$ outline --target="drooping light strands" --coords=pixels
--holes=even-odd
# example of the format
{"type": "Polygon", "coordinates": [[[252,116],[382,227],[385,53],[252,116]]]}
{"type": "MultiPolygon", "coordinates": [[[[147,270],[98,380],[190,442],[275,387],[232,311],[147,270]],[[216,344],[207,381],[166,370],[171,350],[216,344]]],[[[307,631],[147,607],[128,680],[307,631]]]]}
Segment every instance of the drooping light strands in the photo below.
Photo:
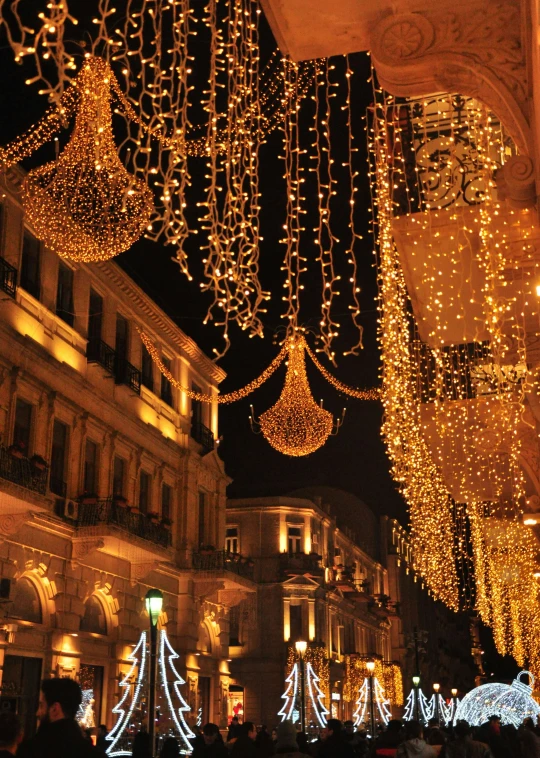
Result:
{"type": "Polygon", "coordinates": [[[312,396],[307,377],[305,362],[305,341],[303,337],[293,337],[288,339],[288,363],[285,381],[280,397],[274,406],[261,414],[258,421],[262,433],[271,446],[283,454],[295,457],[307,455],[323,446],[335,427],[332,414],[316,403],[312,396]]]}
{"type": "Polygon", "coordinates": [[[140,236],[148,223],[153,206],[152,195],[145,182],[128,173],[119,160],[112,132],[111,93],[111,80],[114,75],[106,62],[98,58],[88,58],[75,82],[79,94],[74,128],[70,141],[56,160],[29,172],[23,183],[23,202],[26,215],[37,237],[61,257],[84,262],[106,260],[129,248],[140,236]]]}

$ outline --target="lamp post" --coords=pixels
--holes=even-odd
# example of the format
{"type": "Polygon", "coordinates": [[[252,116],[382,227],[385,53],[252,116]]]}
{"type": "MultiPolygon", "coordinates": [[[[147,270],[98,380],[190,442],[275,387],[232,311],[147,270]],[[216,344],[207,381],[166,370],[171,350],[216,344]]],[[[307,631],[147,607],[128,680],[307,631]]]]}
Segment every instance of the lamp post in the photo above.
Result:
{"type": "Polygon", "coordinates": [[[305,692],[305,661],[304,657],[307,647],[307,642],[304,640],[298,640],[294,645],[299,656],[300,668],[300,710],[301,730],[304,734],[306,730],[305,692]]]}
{"type": "Polygon", "coordinates": [[[454,720],[457,708],[457,698],[458,692],[457,688],[452,688],[451,690],[452,700],[451,723],[454,720]]]}
{"type": "Polygon", "coordinates": [[[148,729],[150,740],[152,758],[155,754],[155,706],[157,663],[157,625],[163,604],[163,595],[161,591],[157,589],[149,589],[144,599],[150,622],[150,656],[149,679],[148,704],[148,729]]]}
{"type": "Polygon", "coordinates": [[[416,675],[412,677],[414,689],[415,705],[415,717],[416,721],[420,722],[419,701],[419,692],[420,676],[416,675]]]}
{"type": "Polygon", "coordinates": [[[440,717],[439,698],[440,684],[434,682],[433,686],[435,701],[435,717],[437,721],[438,725],[440,721],[440,717]]]}
{"type": "Polygon", "coordinates": [[[370,727],[371,737],[374,738],[375,736],[374,709],[373,684],[373,674],[375,667],[375,661],[371,660],[366,662],[366,667],[369,673],[369,686],[370,708],[370,727]]]}

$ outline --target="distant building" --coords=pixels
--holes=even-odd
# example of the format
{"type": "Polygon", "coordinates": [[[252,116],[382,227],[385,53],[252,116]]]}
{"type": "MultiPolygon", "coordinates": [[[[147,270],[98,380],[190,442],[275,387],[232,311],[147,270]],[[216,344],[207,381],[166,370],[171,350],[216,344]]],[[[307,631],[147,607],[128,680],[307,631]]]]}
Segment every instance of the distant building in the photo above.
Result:
{"type": "Polygon", "coordinates": [[[142,601],[149,586],[163,590],[166,599],[161,621],[181,658],[179,670],[186,679],[185,696],[191,707],[191,716],[225,725],[227,721],[228,665],[228,617],[230,605],[254,589],[247,563],[236,561],[231,567],[216,546],[224,544],[226,473],[216,450],[217,404],[202,406],[174,388],[158,371],[142,346],[136,327],[143,327],[161,348],[164,361],[185,386],[215,394],[224,374],[113,261],[84,265],[62,260],[41,245],[25,222],[20,197],[21,172],[12,170],[0,188],[0,555],[2,611],[0,638],[0,694],[18,705],[28,735],[34,729],[39,679],[53,675],[76,677],[94,689],[96,723],[115,723],[111,710],[118,701],[120,674],[128,669],[127,657],[149,621],[142,601]]]}
{"type": "Polygon", "coordinates": [[[394,701],[393,714],[400,715],[403,695],[407,696],[415,670],[414,645],[416,629],[418,639],[420,671],[424,688],[429,690],[436,677],[443,688],[474,686],[474,672],[467,618],[457,616],[429,597],[414,574],[412,555],[406,531],[395,520],[377,518],[367,506],[352,494],[324,486],[302,489],[285,496],[232,499],[228,501],[225,547],[229,552],[249,555],[253,560],[258,594],[248,596],[231,611],[229,654],[232,660],[230,693],[247,717],[260,723],[277,723],[294,643],[301,638],[329,662],[326,706],[337,719],[353,718],[357,696],[351,681],[351,662],[378,659],[394,701]]]}

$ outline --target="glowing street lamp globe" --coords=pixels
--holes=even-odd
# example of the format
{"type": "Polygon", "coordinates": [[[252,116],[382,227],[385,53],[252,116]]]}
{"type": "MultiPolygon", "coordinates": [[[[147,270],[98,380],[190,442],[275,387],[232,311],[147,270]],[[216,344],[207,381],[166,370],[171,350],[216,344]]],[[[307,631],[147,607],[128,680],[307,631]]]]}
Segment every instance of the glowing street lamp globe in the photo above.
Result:
{"type": "Polygon", "coordinates": [[[145,606],[150,618],[151,625],[156,628],[158,620],[162,610],[163,602],[163,595],[161,591],[157,589],[149,589],[145,597],[145,606]]]}

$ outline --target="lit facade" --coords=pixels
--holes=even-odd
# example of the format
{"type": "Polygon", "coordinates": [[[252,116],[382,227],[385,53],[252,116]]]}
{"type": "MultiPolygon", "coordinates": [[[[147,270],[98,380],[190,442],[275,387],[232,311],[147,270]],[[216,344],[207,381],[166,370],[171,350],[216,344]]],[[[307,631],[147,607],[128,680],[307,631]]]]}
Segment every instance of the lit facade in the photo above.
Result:
{"type": "Polygon", "coordinates": [[[160,623],[180,656],[190,716],[227,724],[229,608],[253,590],[248,564],[238,560],[232,566],[215,546],[224,544],[226,473],[216,451],[217,407],[197,405],[165,381],[143,351],[137,326],[153,336],[172,372],[187,387],[214,394],[224,375],[115,263],[73,264],[61,260],[37,242],[23,216],[19,192],[22,173],[11,170],[1,187],[0,244],[0,549],[2,612],[0,675],[2,697],[16,698],[28,734],[34,729],[38,679],[52,675],[79,677],[95,689],[95,723],[113,724],[121,677],[129,668],[128,657],[148,621],[143,599],[149,586],[161,589],[166,597],[160,623]]]}

